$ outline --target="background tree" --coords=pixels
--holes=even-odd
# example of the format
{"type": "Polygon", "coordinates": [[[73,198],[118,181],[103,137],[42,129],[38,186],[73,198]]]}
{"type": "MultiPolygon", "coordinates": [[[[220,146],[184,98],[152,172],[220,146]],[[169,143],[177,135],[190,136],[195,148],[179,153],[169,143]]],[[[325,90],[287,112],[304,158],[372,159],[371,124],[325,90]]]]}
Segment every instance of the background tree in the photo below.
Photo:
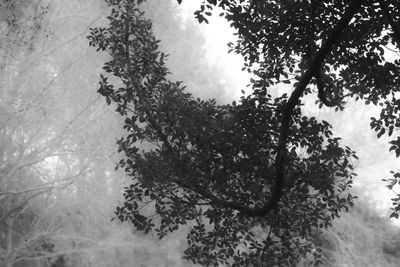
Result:
{"type": "MultiPolygon", "coordinates": [[[[3,64],[0,73],[1,80],[0,113],[0,152],[0,266],[87,266],[94,263],[93,255],[100,255],[103,250],[124,254],[123,242],[117,246],[110,240],[105,247],[100,245],[115,228],[104,226],[104,222],[109,223],[110,213],[103,210],[107,204],[106,199],[116,193],[107,175],[113,168],[112,163],[106,164],[113,155],[112,142],[104,142],[104,125],[119,124],[114,118],[107,124],[103,124],[107,119],[106,114],[113,116],[100,101],[99,96],[82,89],[84,82],[90,81],[90,72],[83,73],[72,70],[71,66],[85,66],[77,59],[82,58],[82,51],[68,44],[68,40],[76,40],[75,32],[68,28],[71,24],[63,28],[53,28],[58,20],[64,19],[56,10],[60,5],[53,1],[51,5],[42,1],[3,1],[1,5],[1,24],[5,33],[1,41],[1,54],[3,64]],[[67,46],[72,52],[63,55],[62,46],[67,46]],[[64,30],[62,37],[67,40],[59,39],[59,30],[64,30]],[[94,197],[93,190],[105,198],[94,197]],[[93,186],[95,180],[104,186],[93,186]],[[75,77],[74,83],[70,83],[71,79],[69,75],[75,77]],[[97,222],[91,215],[97,213],[97,222]],[[67,83],[69,88],[65,89],[67,83]]],[[[76,13],[76,8],[63,6],[62,14],[67,17],[69,12],[76,13]]],[[[89,3],[90,11],[94,8],[93,3],[89,3]]],[[[132,249],[131,240],[127,248],[132,249]]],[[[83,38],[83,47],[87,46],[83,38]]]]}
{"type": "MultiPolygon", "coordinates": [[[[357,158],[348,147],[340,147],[339,138],[332,136],[329,123],[302,115],[298,96],[288,98],[286,94],[273,99],[267,90],[267,80],[262,87],[259,80],[253,80],[253,94],[242,97],[239,103],[234,102],[230,105],[217,105],[214,100],[204,101],[200,99],[195,100],[180,86],[181,82],[172,82],[167,79],[168,70],[165,66],[165,55],[158,50],[158,42],[152,34],[151,25],[137,6],[136,1],[106,1],[110,7],[109,26],[91,29],[90,45],[108,52],[111,58],[103,67],[108,76],[101,75],[99,92],[106,98],[107,103],[115,102],[118,113],[125,118],[126,136],[118,140],[119,150],[124,152],[126,157],[119,162],[118,167],[122,167],[133,178],[133,183],[124,190],[125,204],[117,208],[117,217],[122,221],[130,220],[137,229],[149,232],[154,227],[160,238],[189,222],[193,226],[187,237],[188,248],[185,252],[186,259],[206,265],[222,263],[247,266],[251,265],[292,264],[308,253],[315,251],[315,258],[318,262],[318,251],[314,250],[309,240],[312,229],[327,227],[340,210],[352,204],[352,197],[348,192],[353,174],[352,158],[357,158]],[[152,207],[156,210],[156,217],[145,206],[152,207]]],[[[306,72],[311,79],[338,37],[354,15],[356,5],[352,6],[340,21],[315,59],[313,65],[316,70],[306,72]]],[[[301,95],[309,81],[304,80],[299,82],[304,88],[294,91],[301,95]]],[[[246,48],[239,45],[237,51],[247,53],[246,48]]],[[[299,70],[293,58],[291,68],[299,70]]],[[[284,54],[275,52],[289,58],[290,51],[284,54]]],[[[276,74],[285,73],[279,69],[276,74]]]]}
{"type": "Polygon", "coordinates": [[[122,134],[122,122],[93,89],[97,84],[98,68],[104,58],[87,46],[86,36],[91,25],[104,19],[104,7],[101,1],[52,1],[25,1],[4,1],[0,3],[0,21],[2,36],[0,43],[1,66],[0,73],[1,90],[0,97],[0,266],[49,266],[53,267],[72,266],[159,266],[166,264],[173,266],[182,266],[181,253],[183,249],[179,239],[162,241],[136,233],[128,226],[116,222],[110,223],[116,203],[122,193],[122,186],[128,182],[122,172],[115,172],[113,162],[118,160],[114,137],[122,134]]]}

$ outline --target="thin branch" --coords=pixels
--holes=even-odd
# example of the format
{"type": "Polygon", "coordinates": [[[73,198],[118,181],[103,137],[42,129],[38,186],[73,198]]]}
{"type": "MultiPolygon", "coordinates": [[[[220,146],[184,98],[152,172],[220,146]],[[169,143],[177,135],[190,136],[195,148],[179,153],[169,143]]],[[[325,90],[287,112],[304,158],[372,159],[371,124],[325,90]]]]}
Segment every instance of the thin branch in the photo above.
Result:
{"type": "Polygon", "coordinates": [[[132,74],[130,58],[129,39],[130,33],[130,29],[129,25],[131,18],[130,20],[130,15],[131,7],[128,1],[127,4],[126,11],[127,18],[127,22],[125,26],[126,27],[125,32],[125,48],[127,67],[128,74],[129,76],[132,74]]]}
{"type": "Polygon", "coordinates": [[[45,157],[49,157],[49,156],[52,152],[53,151],[57,150],[61,144],[66,138],[69,134],[73,133],[75,131],[70,130],[73,124],[77,121],[79,117],[83,114],[98,100],[98,96],[94,97],[92,101],[91,101],[76,114],[75,114],[73,118],[69,120],[63,128],[58,135],[42,144],[41,146],[42,148],[45,144],[49,144],[49,148],[48,146],[47,151],[41,151],[37,153],[47,153],[47,156],[42,156],[45,157]]]}
{"type": "Polygon", "coordinates": [[[72,184],[74,178],[75,178],[84,174],[88,172],[87,168],[89,167],[87,166],[86,166],[76,174],[69,176],[66,177],[60,180],[55,181],[46,183],[38,186],[36,186],[22,190],[18,191],[11,190],[6,192],[0,192],[0,196],[7,195],[16,195],[30,192],[43,190],[54,189],[63,189],[71,184],[72,184]],[[61,185],[56,185],[54,184],[59,183],[62,182],[64,183],[61,185]]]}
{"type": "Polygon", "coordinates": [[[102,13],[89,24],[84,31],[74,37],[63,43],[54,48],[42,55],[42,57],[45,57],[62,47],[72,42],[80,37],[86,33],[95,22],[99,20],[103,17],[104,11],[102,13]]]}
{"type": "Polygon", "coordinates": [[[35,191],[45,190],[52,189],[63,189],[67,186],[71,184],[71,182],[69,182],[62,185],[53,185],[41,186],[33,187],[28,189],[17,191],[9,191],[0,193],[0,196],[7,195],[16,195],[30,192],[35,191]]]}

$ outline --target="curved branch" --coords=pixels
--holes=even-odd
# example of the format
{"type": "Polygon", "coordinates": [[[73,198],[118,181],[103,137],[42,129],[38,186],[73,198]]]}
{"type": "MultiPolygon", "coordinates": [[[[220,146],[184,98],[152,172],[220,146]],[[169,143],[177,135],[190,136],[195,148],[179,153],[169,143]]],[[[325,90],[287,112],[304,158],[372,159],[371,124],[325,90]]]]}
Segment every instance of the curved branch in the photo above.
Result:
{"type": "Polygon", "coordinates": [[[325,58],[332,50],[333,45],[337,42],[342,33],[361,6],[363,0],[353,0],[344,14],[336,26],[335,26],[325,42],[321,46],[315,57],[311,61],[309,67],[300,79],[300,80],[285,106],[282,114],[279,138],[275,166],[276,172],[275,183],[272,192],[272,196],[269,202],[265,203],[262,207],[249,208],[234,202],[221,199],[211,194],[205,192],[201,192],[202,194],[216,203],[239,211],[240,212],[249,216],[264,216],[272,210],[277,210],[277,205],[282,195],[285,179],[284,168],[285,164],[287,139],[289,134],[289,128],[293,111],[296,106],[298,101],[312,78],[319,70],[325,58]]]}
{"type": "MultiPolygon", "coordinates": [[[[276,172],[275,183],[272,189],[272,194],[271,199],[262,206],[252,208],[234,201],[226,200],[198,187],[193,188],[193,187],[183,183],[180,181],[180,185],[199,194],[212,201],[217,205],[236,210],[246,215],[255,217],[264,216],[272,210],[277,210],[277,205],[282,195],[285,179],[284,168],[285,164],[287,139],[289,134],[289,128],[293,111],[307,86],[312,78],[318,73],[323,62],[328,54],[332,51],[332,47],[336,44],[343,31],[349,24],[351,20],[360,7],[363,1],[361,0],[353,0],[344,14],[332,31],[326,40],[321,46],[319,50],[310,62],[309,67],[305,73],[304,73],[285,106],[282,115],[281,122],[275,167],[276,172]]],[[[170,145],[166,137],[164,136],[163,140],[167,146],[167,150],[171,149],[170,145]]],[[[158,134],[163,136],[161,129],[158,129],[158,134]]]]}
{"type": "Polygon", "coordinates": [[[276,162],[275,166],[276,172],[275,184],[271,200],[264,208],[264,215],[270,210],[276,208],[282,194],[285,176],[284,171],[286,147],[292,113],[298,101],[312,78],[319,70],[325,58],[331,51],[333,46],[339,38],[344,30],[348,25],[355,14],[359,9],[363,1],[361,0],[353,0],[341,19],[332,31],[327,39],[321,46],[321,47],[313,59],[308,69],[301,78],[298,84],[286,104],[282,115],[276,162]]]}

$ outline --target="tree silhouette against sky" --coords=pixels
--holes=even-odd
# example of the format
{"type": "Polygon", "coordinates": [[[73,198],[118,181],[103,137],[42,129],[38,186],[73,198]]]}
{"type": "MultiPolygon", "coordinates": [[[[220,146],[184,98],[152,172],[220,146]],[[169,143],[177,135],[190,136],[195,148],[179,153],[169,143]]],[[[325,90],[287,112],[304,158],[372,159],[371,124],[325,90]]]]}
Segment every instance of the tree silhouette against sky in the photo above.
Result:
{"type": "MultiPolygon", "coordinates": [[[[371,118],[371,128],[377,132],[378,138],[385,134],[393,137],[391,150],[400,156],[400,138],[392,133],[400,124],[397,94],[400,61],[388,56],[388,50],[398,50],[400,5],[397,1],[312,1],[254,1],[206,0],[195,14],[199,22],[208,22],[207,18],[216,6],[238,34],[237,44],[230,44],[230,50],[242,55],[245,61],[245,69],[254,76],[251,80],[252,94],[242,96],[237,103],[222,105],[213,100],[194,99],[179,82],[170,81],[165,63],[167,56],[159,50],[158,42],[153,35],[150,22],[138,6],[143,1],[107,0],[110,10],[108,27],[93,28],[89,37],[90,45],[109,54],[110,60],[104,64],[98,91],[125,119],[126,135],[117,141],[120,150],[126,156],[116,165],[132,177],[132,184],[124,189],[125,203],[117,208],[116,215],[119,220],[132,222],[136,228],[145,232],[155,230],[160,238],[184,225],[190,225],[187,241],[186,259],[205,265],[259,266],[290,265],[312,253],[316,263],[321,256],[310,240],[314,229],[328,227],[341,210],[353,205],[353,197],[349,192],[354,174],[355,151],[341,144],[339,137],[332,136],[330,123],[302,114],[302,97],[311,94],[318,94],[317,105],[330,107],[336,111],[343,110],[348,99],[381,106],[382,112],[378,118],[371,118]],[[271,86],[289,85],[294,89],[275,98],[271,97],[271,86]]],[[[398,217],[399,199],[395,198],[392,216],[398,217]]],[[[397,184],[400,174],[394,172],[389,187],[397,184]]]]}

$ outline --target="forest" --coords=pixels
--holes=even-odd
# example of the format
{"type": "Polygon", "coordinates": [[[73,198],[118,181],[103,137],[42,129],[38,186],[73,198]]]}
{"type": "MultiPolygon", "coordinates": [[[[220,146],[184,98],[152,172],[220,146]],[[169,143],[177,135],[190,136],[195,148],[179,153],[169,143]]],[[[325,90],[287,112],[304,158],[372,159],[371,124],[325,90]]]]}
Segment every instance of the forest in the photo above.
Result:
{"type": "Polygon", "coordinates": [[[394,0],[298,0],[294,1],[220,0],[195,1],[191,0],[6,0],[0,2],[0,220],[0,267],[128,266],[399,266],[400,260],[400,202],[398,158],[400,154],[399,80],[400,74],[400,3],[394,0]]]}

